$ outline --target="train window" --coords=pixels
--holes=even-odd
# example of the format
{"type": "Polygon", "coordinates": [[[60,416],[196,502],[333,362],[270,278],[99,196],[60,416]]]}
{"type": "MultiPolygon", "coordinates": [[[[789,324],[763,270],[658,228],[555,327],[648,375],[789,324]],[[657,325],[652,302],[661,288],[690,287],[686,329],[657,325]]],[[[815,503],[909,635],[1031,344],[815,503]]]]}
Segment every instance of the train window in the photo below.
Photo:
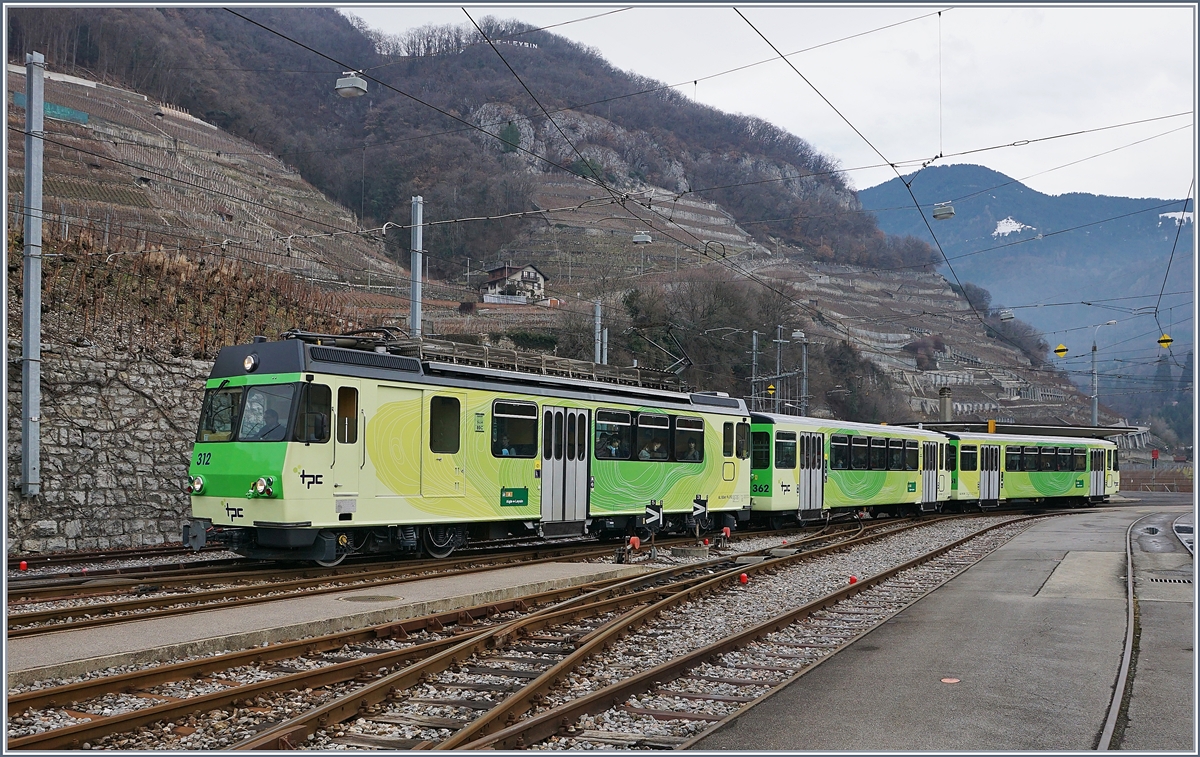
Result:
{"type": "Polygon", "coordinates": [[[589,434],[588,427],[588,416],[586,412],[580,412],[575,416],[577,427],[577,454],[576,459],[581,461],[587,459],[588,443],[589,434]]]}
{"type": "Polygon", "coordinates": [[[435,453],[456,454],[460,448],[460,401],[454,397],[434,396],[430,398],[429,435],[430,450],[435,453]]]}
{"type": "Polygon", "coordinates": [[[976,445],[963,445],[960,449],[960,467],[961,471],[977,471],[978,450],[976,445]]]}
{"type": "Polygon", "coordinates": [[[632,423],[630,413],[622,411],[598,410],[596,417],[596,427],[595,454],[597,459],[628,460],[630,456],[632,423]]]}
{"type": "Polygon", "coordinates": [[[337,397],[336,436],[338,442],[352,444],[357,442],[358,426],[358,390],[352,387],[339,387],[337,397]]]}
{"type": "Polygon", "coordinates": [[[1118,450],[1112,450],[1112,471],[1119,471],[1118,450]]]}
{"type": "Polygon", "coordinates": [[[752,451],[751,460],[751,469],[768,469],[771,465],[771,436],[769,432],[753,432],[751,435],[751,447],[752,451]]]}
{"type": "Polygon", "coordinates": [[[1055,468],[1056,471],[1072,471],[1072,457],[1070,448],[1061,447],[1057,449],[1055,468]]]}
{"type": "Polygon", "coordinates": [[[957,459],[958,451],[956,446],[948,444],[944,445],[945,457],[945,463],[944,470],[951,472],[957,471],[957,459]]]}
{"type": "Polygon", "coordinates": [[[1024,447],[1021,459],[1021,470],[1025,472],[1039,471],[1038,451],[1038,447],[1024,447]]]}
{"type": "Polygon", "coordinates": [[[1055,468],[1056,448],[1042,448],[1040,451],[1040,471],[1053,471],[1055,468]]]}
{"type": "Polygon", "coordinates": [[[332,403],[332,393],[330,387],[321,384],[303,383],[301,388],[296,421],[292,437],[294,441],[309,443],[327,443],[330,437],[330,427],[329,420],[332,403]]]}
{"type": "Polygon", "coordinates": [[[736,429],[736,453],[738,458],[743,459],[748,459],[750,455],[749,443],[750,433],[750,424],[742,422],[737,424],[736,429]]]}
{"type": "Polygon", "coordinates": [[[727,458],[734,456],[734,424],[731,422],[725,422],[723,428],[723,456],[727,458]]]}
{"type": "Polygon", "coordinates": [[[560,410],[553,413],[553,446],[551,450],[553,460],[563,460],[564,422],[564,417],[565,413],[560,410]]]}
{"type": "Polygon", "coordinates": [[[869,460],[871,470],[886,470],[887,454],[887,440],[883,438],[869,438],[870,451],[869,460]]]}
{"type": "Polygon", "coordinates": [[[575,460],[577,447],[576,438],[577,436],[576,431],[577,427],[572,416],[568,416],[566,420],[566,460],[575,460]]]}
{"type": "Polygon", "coordinates": [[[204,396],[200,422],[196,442],[223,442],[232,440],[234,429],[240,418],[241,404],[245,387],[225,387],[216,389],[207,389],[204,396]]]}
{"type": "Polygon", "coordinates": [[[286,440],[287,427],[291,413],[292,400],[295,393],[295,384],[253,386],[248,388],[237,437],[239,441],[269,441],[274,442],[286,440]]]}
{"type": "Polygon", "coordinates": [[[1074,471],[1087,471],[1087,450],[1083,448],[1076,448],[1072,450],[1073,467],[1074,471]]]}
{"type": "Polygon", "coordinates": [[[780,469],[795,469],[797,465],[797,436],[795,432],[777,431],[775,443],[775,468],[780,469]]]}
{"type": "Polygon", "coordinates": [[[848,437],[843,435],[832,435],[830,438],[830,468],[833,470],[845,470],[849,468],[849,450],[848,437]]]}
{"type": "Polygon", "coordinates": [[[1106,452],[1106,463],[1105,468],[1111,470],[1112,468],[1112,450],[1106,452]]]}
{"type": "Polygon", "coordinates": [[[688,462],[703,462],[704,441],[703,437],[704,423],[702,419],[689,417],[676,417],[674,420],[675,424],[674,445],[674,460],[688,462]]]}
{"type": "Polygon", "coordinates": [[[919,456],[919,447],[918,442],[908,439],[905,443],[905,469],[911,471],[918,470],[920,461],[919,456]]]}
{"type": "Polygon", "coordinates": [[[888,470],[904,470],[904,443],[902,439],[890,439],[889,445],[888,470]]]}
{"type": "Polygon", "coordinates": [[[850,438],[851,444],[851,469],[856,470],[865,470],[869,469],[869,442],[867,437],[859,436],[854,436],[850,438]]]}
{"type": "Polygon", "coordinates": [[[669,433],[669,416],[665,415],[642,413],[637,417],[637,437],[638,459],[645,461],[666,461],[669,457],[668,437],[669,433]]]}
{"type": "Polygon", "coordinates": [[[1021,469],[1021,447],[1007,447],[1005,450],[1005,472],[1015,472],[1021,469]]]}
{"type": "Polygon", "coordinates": [[[492,410],[492,453],[494,457],[506,457],[533,458],[537,453],[537,437],[538,407],[532,403],[501,401],[495,401],[492,410]]]}

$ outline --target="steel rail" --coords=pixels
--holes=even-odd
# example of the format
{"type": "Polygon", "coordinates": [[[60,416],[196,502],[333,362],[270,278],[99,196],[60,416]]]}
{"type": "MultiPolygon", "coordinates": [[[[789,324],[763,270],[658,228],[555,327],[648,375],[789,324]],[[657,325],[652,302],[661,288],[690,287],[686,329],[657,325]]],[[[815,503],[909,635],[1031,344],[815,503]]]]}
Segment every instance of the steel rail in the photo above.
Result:
{"type": "MultiPolygon", "coordinates": [[[[318,729],[360,714],[381,701],[397,699],[400,691],[411,688],[426,679],[476,655],[515,639],[519,629],[538,630],[585,615],[601,614],[631,604],[639,604],[656,599],[667,589],[660,587],[638,590],[639,586],[668,578],[709,570],[721,563],[728,563],[737,556],[726,556],[687,565],[674,566],[645,574],[556,605],[505,625],[493,628],[484,636],[476,637],[454,649],[426,660],[419,666],[413,666],[367,686],[342,699],[334,700],[266,730],[232,748],[239,750],[288,748],[318,729]],[[631,594],[617,593],[629,589],[631,594]]],[[[684,585],[708,582],[709,574],[683,580],[684,585]]],[[[828,538],[823,529],[809,538],[813,540],[828,538]]],[[[747,566],[736,565],[728,571],[743,569],[747,566]]],[[[593,636],[594,632],[581,639],[580,643],[593,636]]],[[[771,547],[745,554],[768,551],[771,547]]]]}
{"type": "Polygon", "coordinates": [[[1135,616],[1134,569],[1132,555],[1132,535],[1134,527],[1152,515],[1147,515],[1132,522],[1127,530],[1126,543],[1127,574],[1126,578],[1127,598],[1127,625],[1121,661],[1114,687],[1114,691],[1096,749],[1100,751],[1106,751],[1110,749],[1118,720],[1126,695],[1126,685],[1133,654],[1133,644],[1135,629],[1135,616]]]}
{"type": "MultiPolygon", "coordinates": [[[[134,548],[120,548],[101,550],[8,556],[7,561],[8,570],[18,570],[20,562],[24,561],[29,568],[51,565],[124,559],[136,559],[146,557],[155,557],[196,552],[191,548],[183,545],[134,548]]],[[[203,551],[221,551],[220,547],[206,546],[203,551]]]]}
{"type": "MultiPolygon", "coordinates": [[[[576,640],[577,650],[527,683],[519,690],[434,748],[453,748],[474,735],[526,712],[569,671],[598,651],[608,647],[616,636],[626,633],[659,612],[701,594],[714,591],[737,573],[775,570],[782,565],[878,539],[940,520],[936,519],[894,527],[865,535],[862,526],[850,539],[753,564],[730,564],[728,557],[676,568],[680,572],[715,568],[718,561],[726,563],[726,568],[683,581],[674,586],[651,588],[633,595],[603,598],[581,597],[573,602],[578,606],[556,606],[494,630],[485,638],[429,661],[419,670],[412,668],[346,696],[347,701],[330,702],[280,724],[234,746],[236,750],[289,748],[320,728],[365,714],[385,699],[398,701],[400,692],[483,652],[500,647],[541,630],[589,615],[611,612],[629,605],[644,605],[576,640]],[[391,687],[388,696],[382,693],[383,687],[391,687]]],[[[635,580],[644,583],[658,574],[648,574],[635,580]]],[[[756,551],[765,553],[778,547],[771,547],[756,551]]],[[[829,538],[819,534],[811,540],[829,538]]]]}
{"type": "MultiPolygon", "coordinates": [[[[928,561],[989,531],[1015,522],[1045,516],[1029,516],[987,527],[874,576],[847,586],[833,593],[736,633],[656,667],[580,697],[568,703],[549,709],[469,742],[455,744],[458,748],[479,749],[522,749],[560,732],[565,726],[575,722],[582,716],[602,712],[636,694],[644,693],[656,684],[676,678],[710,658],[736,649],[876,585],[899,573],[928,561]]],[[[750,568],[776,567],[764,562],[750,568]]],[[[614,638],[620,629],[613,629],[607,640],[614,638]]],[[[602,644],[603,640],[596,638],[592,643],[602,644]]],[[[780,560],[793,560],[800,555],[780,560]]]]}
{"type": "MultiPolygon", "coordinates": [[[[528,612],[531,607],[549,602],[569,602],[574,598],[618,584],[629,585],[644,580],[654,580],[654,574],[632,578],[618,577],[477,606],[283,643],[103,678],[15,694],[8,698],[9,713],[86,700],[114,692],[128,692],[163,683],[196,677],[242,665],[264,662],[335,650],[349,644],[406,635],[426,630],[441,630],[453,624],[461,626],[511,611],[528,612]]],[[[48,749],[75,746],[90,738],[107,735],[193,711],[202,704],[211,709],[256,695],[309,685],[299,673],[262,682],[217,693],[211,699],[196,697],[111,717],[98,716],[91,722],[22,737],[9,742],[8,747],[48,749]]],[[[305,673],[340,672],[344,677],[315,685],[343,682],[394,659],[398,653],[414,651],[419,658],[488,631],[488,626],[465,628],[455,636],[383,653],[305,673]]],[[[666,570],[681,571],[680,565],[666,570]]]]}
{"type": "MultiPolygon", "coordinates": [[[[508,563],[484,565],[469,565],[431,574],[427,572],[432,566],[423,565],[412,568],[372,570],[348,575],[327,576],[171,595],[88,605],[80,605],[23,613],[11,613],[8,617],[8,638],[18,638],[66,630],[71,630],[188,613],[206,609],[220,609],[321,594],[352,591],[360,589],[398,584],[450,575],[463,575],[509,567],[508,563]],[[62,618],[96,614],[101,615],[60,623],[51,623],[62,618]],[[334,581],[353,582],[325,586],[334,581]],[[116,613],[150,610],[131,614],[116,613]]],[[[606,547],[567,556],[559,555],[512,561],[517,565],[533,565],[570,559],[576,560],[608,554],[610,550],[606,547]]]]}
{"type": "MultiPolygon", "coordinates": [[[[456,554],[453,558],[415,560],[408,558],[342,564],[331,569],[311,566],[282,569],[270,562],[236,559],[153,566],[145,568],[120,568],[64,575],[57,574],[20,580],[9,580],[8,592],[10,610],[21,599],[42,600],[102,595],[113,592],[114,587],[136,587],[141,579],[146,579],[159,589],[218,583],[246,578],[269,577],[350,577],[390,566],[410,571],[422,568],[445,570],[460,565],[478,564],[481,559],[494,563],[505,561],[519,562],[534,556],[560,555],[564,560],[605,555],[613,546],[597,545],[595,541],[573,543],[569,545],[525,544],[481,551],[477,554],[456,554]],[[230,567],[236,570],[211,572],[213,567],[230,567]],[[262,566],[258,569],[238,570],[248,564],[262,566]]],[[[668,547],[690,542],[693,537],[671,537],[658,546],[668,547]]],[[[734,538],[734,542],[757,534],[743,534],[734,538]]]]}
{"type": "MultiPolygon", "coordinates": [[[[84,701],[111,692],[128,692],[154,685],[199,676],[237,666],[338,649],[347,644],[432,629],[438,630],[455,623],[461,626],[508,611],[528,612],[531,605],[558,602],[551,608],[556,616],[581,611],[569,609],[576,604],[619,592],[637,592],[639,586],[705,568],[710,563],[732,560],[732,556],[695,564],[671,566],[638,576],[609,578],[579,586],[561,588],[509,600],[317,637],[257,648],[120,675],[17,694],[8,698],[9,712],[57,706],[62,702],[84,701]]],[[[202,705],[207,710],[266,693],[308,685],[301,672],[263,682],[105,718],[98,716],[90,721],[13,740],[8,745],[16,749],[45,749],[77,746],[86,741],[192,712],[202,705]]],[[[445,646],[488,632],[489,627],[461,631],[456,637],[374,655],[304,673],[333,675],[308,681],[315,686],[367,678],[366,671],[405,657],[401,653],[416,650],[417,657],[440,651],[445,646]]],[[[658,587],[644,590],[646,597],[661,591],[658,587]]],[[[809,537],[814,540],[826,538],[823,531],[809,537]]],[[[608,604],[622,604],[609,597],[608,604]]]]}
{"type": "MultiPolygon", "coordinates": [[[[423,568],[445,570],[461,565],[478,564],[480,555],[457,555],[453,558],[412,560],[407,558],[345,564],[330,568],[307,566],[281,569],[278,565],[267,561],[230,561],[229,567],[240,568],[246,562],[261,566],[257,569],[210,572],[197,572],[191,575],[173,575],[161,580],[155,571],[145,575],[158,587],[208,583],[215,583],[249,577],[328,577],[351,576],[395,568],[406,571],[418,570],[423,568]]],[[[96,579],[112,575],[138,579],[137,573],[97,572],[70,576],[50,576],[43,583],[36,578],[9,585],[10,604],[14,598],[51,596],[74,587],[91,585],[96,579]]],[[[572,555],[579,554],[578,546],[526,545],[515,550],[509,548],[484,554],[483,558],[491,561],[520,560],[533,556],[572,555]]],[[[594,545],[581,545],[587,548],[587,554],[604,554],[603,549],[594,545]]],[[[171,566],[186,571],[191,569],[188,563],[171,566]]],[[[211,565],[201,565],[199,570],[210,569],[211,565]]]]}
{"type": "MultiPolygon", "coordinates": [[[[635,577],[606,579],[589,585],[563,588],[517,599],[362,629],[260,648],[113,677],[13,695],[9,700],[9,711],[51,706],[64,701],[79,701],[117,690],[126,692],[160,683],[232,667],[253,660],[260,662],[298,656],[302,647],[305,654],[340,648],[347,643],[442,627],[456,622],[462,624],[512,610],[528,610],[528,605],[574,596],[542,612],[552,617],[537,624],[540,628],[566,619],[656,598],[666,590],[659,586],[638,591],[638,586],[707,569],[738,556],[732,555],[692,564],[673,566],[635,577]],[[631,591],[641,597],[613,599],[615,592],[631,591]],[[590,601],[595,609],[585,611],[571,606],[590,601]],[[606,602],[595,602],[596,597],[610,595],[606,602]]],[[[183,715],[203,705],[207,708],[268,692],[297,687],[303,682],[295,674],[265,682],[275,684],[250,690],[241,687],[223,692],[225,700],[194,697],[169,705],[160,705],[113,718],[98,718],[90,722],[24,737],[9,744],[15,748],[46,748],[79,745],[82,741],[183,715]]],[[[398,653],[418,648],[411,647],[324,668],[316,672],[340,675],[339,681],[369,679],[367,672],[394,658],[398,653]]],[[[487,632],[486,628],[465,630],[449,643],[487,632]]],[[[816,542],[830,537],[822,529],[801,542],[816,542]]],[[[682,582],[687,585],[707,580],[709,575],[700,575],[682,582]]],[[[426,644],[419,649],[436,651],[437,647],[426,644]]],[[[770,551],[771,547],[742,554],[770,551]]],[[[861,523],[855,536],[864,532],[861,523]]],[[[730,570],[742,570],[747,566],[736,566],[730,570]]]]}

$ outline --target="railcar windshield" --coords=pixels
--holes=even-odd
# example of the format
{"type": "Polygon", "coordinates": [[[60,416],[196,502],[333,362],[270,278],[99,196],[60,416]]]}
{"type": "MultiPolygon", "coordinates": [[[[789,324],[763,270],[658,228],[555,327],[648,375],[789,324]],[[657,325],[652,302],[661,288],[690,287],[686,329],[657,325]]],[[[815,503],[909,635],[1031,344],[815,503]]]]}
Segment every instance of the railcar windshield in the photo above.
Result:
{"type": "Polygon", "coordinates": [[[206,390],[201,411],[200,422],[196,442],[223,442],[232,440],[235,428],[240,420],[244,387],[220,387],[206,390]]]}
{"type": "Polygon", "coordinates": [[[285,440],[291,413],[292,401],[296,389],[295,384],[253,386],[248,388],[238,432],[238,441],[268,441],[275,442],[285,440]]]}

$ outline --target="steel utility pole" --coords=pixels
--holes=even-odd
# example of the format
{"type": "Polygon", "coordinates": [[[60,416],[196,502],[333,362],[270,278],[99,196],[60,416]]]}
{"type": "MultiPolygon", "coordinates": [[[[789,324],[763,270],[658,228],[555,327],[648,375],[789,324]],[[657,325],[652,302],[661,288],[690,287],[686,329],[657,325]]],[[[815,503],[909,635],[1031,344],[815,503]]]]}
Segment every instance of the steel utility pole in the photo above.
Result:
{"type": "Polygon", "coordinates": [[[1116,324],[1117,320],[1111,320],[1103,324],[1096,325],[1093,334],[1091,370],[1091,384],[1092,406],[1091,421],[1093,426],[1098,426],[1098,386],[1097,363],[1097,346],[1096,342],[1099,328],[1116,324]]]}
{"type": "MultiPolygon", "coordinates": [[[[782,326],[777,324],[777,335],[774,341],[777,346],[777,359],[775,381],[781,381],[782,377],[782,366],[781,362],[782,350],[782,345],[789,342],[786,340],[782,340],[782,326]]],[[[779,414],[781,410],[782,393],[780,390],[782,386],[776,388],[774,395],[774,413],[779,414]]]]}
{"type": "Polygon", "coordinates": [[[24,214],[24,251],[22,369],[22,405],[21,424],[22,438],[21,491],[28,498],[40,492],[40,398],[42,254],[44,87],[45,58],[41,53],[34,52],[27,55],[26,76],[26,98],[24,214]]]}
{"type": "Polygon", "coordinates": [[[601,300],[596,300],[594,304],[594,362],[598,364],[602,363],[602,325],[601,300]]]}
{"type": "Polygon", "coordinates": [[[414,338],[422,338],[422,306],[423,226],[423,196],[414,196],[412,200],[411,254],[410,258],[411,290],[410,317],[410,335],[414,338]]]}
{"type": "Polygon", "coordinates": [[[792,338],[799,341],[802,347],[802,362],[800,408],[800,412],[801,416],[807,416],[808,404],[808,367],[807,363],[808,353],[808,339],[804,331],[795,329],[792,333],[792,338]]]}
{"type": "Polygon", "coordinates": [[[757,368],[758,346],[758,333],[755,329],[752,333],[752,370],[751,393],[751,410],[757,410],[758,397],[757,386],[758,379],[757,368]]]}

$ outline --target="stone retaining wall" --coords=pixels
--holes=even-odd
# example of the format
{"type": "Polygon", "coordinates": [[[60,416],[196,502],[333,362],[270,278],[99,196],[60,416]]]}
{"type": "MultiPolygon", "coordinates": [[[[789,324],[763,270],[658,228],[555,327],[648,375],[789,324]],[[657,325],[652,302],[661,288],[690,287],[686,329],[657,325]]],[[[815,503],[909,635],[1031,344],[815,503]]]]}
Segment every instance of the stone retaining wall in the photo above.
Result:
{"type": "MultiPolygon", "coordinates": [[[[29,499],[20,493],[21,425],[21,366],[18,358],[8,365],[8,554],[140,546],[178,540],[189,500],[182,491],[205,382],[212,363],[112,344],[75,346],[47,338],[43,346],[42,381],[41,494],[29,499]]],[[[9,341],[9,355],[15,358],[22,353],[19,342],[9,341]]]]}

